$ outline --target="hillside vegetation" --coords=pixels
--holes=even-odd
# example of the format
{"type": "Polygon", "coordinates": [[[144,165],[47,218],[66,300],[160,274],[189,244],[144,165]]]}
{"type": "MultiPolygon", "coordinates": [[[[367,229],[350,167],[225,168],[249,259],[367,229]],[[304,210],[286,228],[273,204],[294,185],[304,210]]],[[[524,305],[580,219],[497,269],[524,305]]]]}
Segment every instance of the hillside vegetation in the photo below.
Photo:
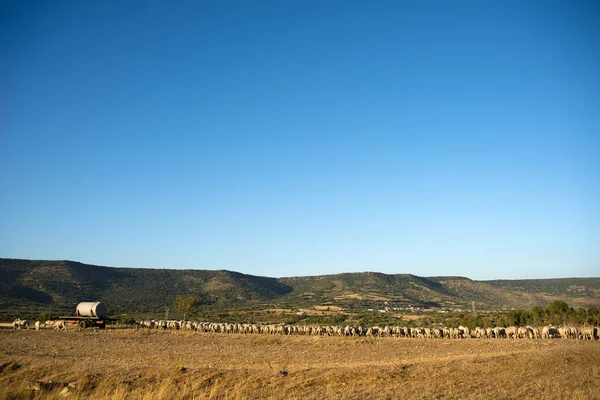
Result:
{"type": "Polygon", "coordinates": [[[46,310],[51,309],[57,313],[72,313],[76,304],[81,301],[103,301],[110,305],[110,311],[114,314],[133,312],[159,312],[171,307],[177,295],[186,294],[198,295],[202,303],[208,306],[220,308],[234,308],[240,305],[249,305],[274,299],[291,292],[292,288],[283,284],[272,278],[254,276],[227,271],[120,268],[104,267],[69,261],[40,261],[0,259],[0,310],[20,311],[22,316],[32,310],[46,310]]]}
{"type": "Polygon", "coordinates": [[[409,274],[386,274],[371,272],[302,277],[276,278],[254,276],[230,271],[118,268],[89,265],[71,261],[51,261],[0,259],[0,317],[5,319],[14,315],[36,315],[43,311],[51,310],[57,313],[72,313],[76,304],[81,301],[106,301],[112,314],[133,313],[162,313],[173,307],[174,299],[180,295],[197,295],[204,310],[246,310],[271,308],[297,309],[301,308],[338,309],[361,312],[386,308],[401,310],[417,307],[421,308],[470,309],[475,305],[478,310],[527,309],[537,306],[546,306],[556,300],[567,301],[573,307],[600,306],[600,278],[575,278],[555,279],[476,281],[462,277],[421,277],[409,274]]]}

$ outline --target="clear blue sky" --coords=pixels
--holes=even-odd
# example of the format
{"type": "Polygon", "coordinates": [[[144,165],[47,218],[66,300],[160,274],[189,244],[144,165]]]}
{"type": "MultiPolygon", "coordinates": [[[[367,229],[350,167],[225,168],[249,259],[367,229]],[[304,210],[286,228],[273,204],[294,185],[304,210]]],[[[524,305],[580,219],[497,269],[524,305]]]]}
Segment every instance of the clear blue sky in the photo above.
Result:
{"type": "Polygon", "coordinates": [[[257,275],[286,276],[362,271],[431,275],[462,275],[477,279],[600,276],[600,4],[595,1],[437,1],[1,1],[0,6],[0,257],[74,260],[102,265],[171,268],[228,269],[257,275]]]}

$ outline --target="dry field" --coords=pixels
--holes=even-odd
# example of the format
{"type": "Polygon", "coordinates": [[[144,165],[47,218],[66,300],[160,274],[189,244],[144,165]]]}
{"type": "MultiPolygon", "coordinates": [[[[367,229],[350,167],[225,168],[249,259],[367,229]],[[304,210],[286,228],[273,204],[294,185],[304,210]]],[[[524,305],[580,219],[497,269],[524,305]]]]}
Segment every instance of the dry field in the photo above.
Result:
{"type": "Polygon", "coordinates": [[[273,398],[323,399],[354,398],[358,399],[431,398],[513,399],[521,398],[600,399],[600,343],[571,340],[445,339],[364,338],[207,334],[203,333],[135,330],[75,331],[22,331],[0,330],[0,399],[25,398],[161,399],[220,399],[273,398]]]}

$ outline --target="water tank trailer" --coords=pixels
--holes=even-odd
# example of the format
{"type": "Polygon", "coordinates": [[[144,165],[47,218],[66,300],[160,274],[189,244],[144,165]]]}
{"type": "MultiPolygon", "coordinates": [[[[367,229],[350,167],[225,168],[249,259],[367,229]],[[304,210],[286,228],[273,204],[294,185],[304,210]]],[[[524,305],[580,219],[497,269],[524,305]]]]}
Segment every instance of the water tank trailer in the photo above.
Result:
{"type": "Polygon", "coordinates": [[[106,327],[106,323],[116,320],[108,317],[106,305],[102,302],[82,302],[77,305],[75,316],[61,316],[60,318],[73,324],[77,324],[81,330],[94,326],[103,329],[106,327]]]}

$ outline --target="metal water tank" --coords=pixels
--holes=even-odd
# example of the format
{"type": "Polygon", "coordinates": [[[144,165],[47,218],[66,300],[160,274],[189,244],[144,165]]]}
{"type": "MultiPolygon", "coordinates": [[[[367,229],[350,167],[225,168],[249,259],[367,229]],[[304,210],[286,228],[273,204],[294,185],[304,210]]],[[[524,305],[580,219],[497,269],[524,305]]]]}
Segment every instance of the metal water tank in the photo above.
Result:
{"type": "Polygon", "coordinates": [[[105,304],[102,302],[82,302],[78,304],[76,311],[76,315],[86,317],[92,317],[105,318],[107,315],[107,310],[105,304]]]}

